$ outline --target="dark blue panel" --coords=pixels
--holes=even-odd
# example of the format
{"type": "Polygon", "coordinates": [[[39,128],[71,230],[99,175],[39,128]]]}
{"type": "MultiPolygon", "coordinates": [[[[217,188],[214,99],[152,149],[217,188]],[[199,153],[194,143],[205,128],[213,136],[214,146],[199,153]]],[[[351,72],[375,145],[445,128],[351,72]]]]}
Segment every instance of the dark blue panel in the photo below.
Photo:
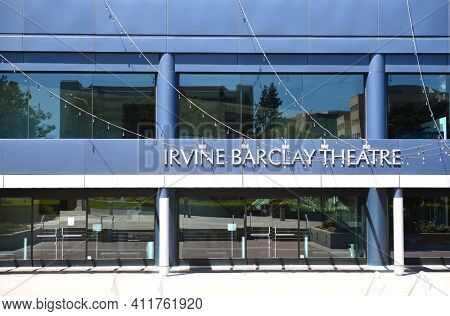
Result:
{"type": "Polygon", "coordinates": [[[86,140],[84,149],[85,157],[86,174],[137,174],[139,169],[138,160],[139,142],[136,140],[116,140],[86,140]]]}
{"type": "Polygon", "coordinates": [[[2,0],[0,3],[0,33],[22,33],[23,30],[22,25],[22,18],[23,0],[2,0]]]}
{"type": "MultiPolygon", "coordinates": [[[[414,26],[415,35],[422,36],[447,36],[448,32],[448,0],[410,0],[411,13],[414,26]]],[[[406,1],[380,0],[380,13],[379,22],[380,36],[410,36],[411,32],[406,1]]]]}
{"type": "MultiPolygon", "coordinates": [[[[301,72],[306,70],[307,58],[307,54],[295,54],[289,55],[279,54],[267,55],[269,60],[274,67],[277,72],[301,72]]],[[[272,72],[272,70],[268,63],[265,59],[262,54],[242,54],[238,56],[239,63],[237,71],[240,72],[272,72]]]]}
{"type": "Polygon", "coordinates": [[[94,0],[66,0],[62,1],[48,0],[24,0],[24,32],[34,34],[38,33],[43,34],[94,34],[94,0]]]}
{"type": "Polygon", "coordinates": [[[214,4],[209,0],[172,0],[168,2],[168,35],[236,35],[238,26],[238,15],[239,13],[236,1],[214,1],[214,4]]]}
{"type": "Polygon", "coordinates": [[[21,69],[29,71],[95,71],[95,55],[91,53],[75,54],[77,53],[24,53],[24,64],[21,69]]]}
{"type": "Polygon", "coordinates": [[[308,53],[326,53],[330,54],[335,53],[374,53],[377,51],[377,47],[378,43],[376,38],[370,38],[361,37],[357,38],[308,38],[308,53]]]}
{"type": "MultiPolygon", "coordinates": [[[[436,140],[399,140],[400,149],[405,157],[401,170],[401,174],[441,174],[448,174],[450,169],[450,156],[444,153],[446,150],[442,143],[440,143],[436,140]]],[[[447,145],[449,145],[450,141],[447,141],[447,145]]]]}
{"type": "MultiPolygon", "coordinates": [[[[21,53],[6,53],[2,52],[2,55],[6,58],[11,62],[15,64],[23,63],[23,54],[21,53]]],[[[3,58],[0,58],[0,67],[9,65],[3,58]]],[[[8,66],[9,69],[10,66],[8,66]]]]}
{"type": "Polygon", "coordinates": [[[314,72],[367,72],[368,70],[369,59],[368,55],[347,55],[319,54],[309,54],[308,59],[309,71],[314,72]]]}
{"type": "MultiPolygon", "coordinates": [[[[251,0],[242,0],[241,2],[251,26],[256,35],[274,35],[278,36],[295,35],[307,35],[308,23],[308,0],[299,0],[295,1],[289,0],[260,0],[256,3],[251,0]]],[[[248,24],[244,23],[243,15],[239,13],[239,35],[251,35],[248,24]]]]}
{"type": "MultiPolygon", "coordinates": [[[[394,54],[390,55],[386,55],[386,72],[412,72],[417,73],[417,63],[415,55],[401,55],[394,54]]],[[[448,67],[447,65],[448,55],[420,55],[420,62],[423,72],[427,72],[436,73],[440,72],[443,73],[447,72],[448,67]]]]}
{"type": "MultiPolygon", "coordinates": [[[[129,34],[149,34],[166,35],[166,0],[154,0],[150,1],[146,0],[129,0],[125,1],[121,0],[109,0],[108,2],[111,8],[118,18],[120,22],[129,34]]],[[[105,2],[101,0],[95,2],[95,30],[96,34],[120,34],[120,30],[118,25],[116,22],[109,18],[109,12],[106,8],[105,2]]]]}
{"type": "Polygon", "coordinates": [[[49,63],[54,64],[52,63],[59,64],[95,64],[95,59],[94,54],[65,53],[24,53],[24,63],[49,63]]]}
{"type": "MultiPolygon", "coordinates": [[[[150,66],[144,58],[140,58],[138,54],[120,54],[96,53],[96,71],[110,71],[129,72],[133,72],[137,71],[142,72],[157,72],[152,66],[150,66]]],[[[146,56],[151,63],[158,68],[159,56],[155,54],[146,54],[146,56]]]]}
{"type": "Polygon", "coordinates": [[[377,36],[377,1],[345,0],[347,1],[323,0],[309,1],[309,36],[323,35],[334,36],[377,36]]]}
{"type": "Polygon", "coordinates": [[[4,140],[4,174],[84,174],[84,140],[26,140],[20,139],[18,140],[4,140]]]}
{"type": "Polygon", "coordinates": [[[23,41],[23,51],[44,51],[53,52],[51,51],[60,52],[94,52],[94,38],[90,37],[85,37],[49,36],[42,37],[38,36],[24,36],[23,41]]]}

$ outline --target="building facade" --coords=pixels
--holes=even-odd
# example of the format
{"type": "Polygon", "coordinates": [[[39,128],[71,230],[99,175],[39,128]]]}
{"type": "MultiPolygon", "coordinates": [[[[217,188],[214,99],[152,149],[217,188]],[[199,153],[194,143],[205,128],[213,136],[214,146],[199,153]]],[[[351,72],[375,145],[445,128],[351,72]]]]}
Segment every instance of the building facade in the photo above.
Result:
{"type": "Polygon", "coordinates": [[[157,265],[165,269],[178,265],[274,263],[310,264],[314,263],[388,265],[450,262],[449,194],[450,188],[449,126],[450,36],[449,5],[447,0],[421,0],[276,1],[136,0],[132,1],[106,0],[7,0],[0,2],[0,184],[0,265],[71,265],[128,264],[157,265]]]}

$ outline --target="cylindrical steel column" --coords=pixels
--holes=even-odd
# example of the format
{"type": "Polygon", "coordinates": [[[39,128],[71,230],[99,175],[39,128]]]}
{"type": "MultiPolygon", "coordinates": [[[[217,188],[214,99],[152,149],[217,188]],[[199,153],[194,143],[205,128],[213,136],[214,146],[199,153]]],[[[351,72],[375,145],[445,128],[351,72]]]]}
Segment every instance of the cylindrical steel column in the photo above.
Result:
{"type": "Polygon", "coordinates": [[[404,275],[404,222],[403,199],[403,191],[400,187],[396,189],[394,189],[393,208],[393,227],[394,249],[394,273],[397,275],[404,275]]]}
{"type": "MultiPolygon", "coordinates": [[[[368,140],[373,139],[383,139],[387,138],[387,99],[385,65],[384,56],[381,54],[375,54],[371,56],[366,86],[366,137],[368,140]]],[[[382,266],[388,264],[389,255],[387,223],[387,193],[386,189],[374,188],[370,188],[368,192],[366,205],[367,207],[366,219],[367,229],[367,261],[368,265],[382,266]]]]}
{"type": "MultiPolygon", "coordinates": [[[[176,265],[178,244],[178,212],[177,193],[175,189],[159,188],[157,196],[155,223],[156,247],[156,265],[159,265],[161,274],[167,274],[171,266],[176,265]]],[[[179,106],[178,95],[174,87],[177,87],[177,77],[175,71],[175,62],[173,54],[167,53],[162,55],[159,66],[159,72],[157,80],[157,89],[156,94],[157,98],[156,111],[156,138],[165,140],[178,138],[178,122],[179,106]]]]}

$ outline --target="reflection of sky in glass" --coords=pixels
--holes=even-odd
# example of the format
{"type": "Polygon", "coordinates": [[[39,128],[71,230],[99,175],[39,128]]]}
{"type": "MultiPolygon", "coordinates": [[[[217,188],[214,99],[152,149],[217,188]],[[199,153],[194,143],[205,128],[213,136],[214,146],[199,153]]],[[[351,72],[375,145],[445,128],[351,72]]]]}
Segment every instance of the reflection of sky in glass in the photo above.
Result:
{"type": "MultiPolygon", "coordinates": [[[[423,75],[424,80],[426,87],[443,92],[449,92],[448,81],[450,76],[442,75],[423,75]]],[[[413,85],[421,87],[422,85],[419,75],[406,74],[404,75],[389,75],[388,80],[388,86],[407,85],[413,85]]]]}
{"type": "Polygon", "coordinates": [[[31,95],[29,102],[30,107],[39,108],[43,111],[51,114],[51,117],[42,123],[55,126],[54,130],[47,134],[46,138],[60,138],[60,119],[61,111],[65,109],[60,107],[61,101],[56,97],[51,97],[50,93],[45,90],[44,87],[61,97],[69,101],[78,105],[71,96],[63,95],[59,93],[71,93],[68,91],[61,92],[60,87],[62,81],[73,81],[81,84],[85,96],[87,96],[87,102],[91,103],[91,93],[89,89],[91,89],[93,81],[95,86],[107,86],[136,88],[154,86],[154,75],[144,74],[101,74],[59,73],[30,73],[29,75],[32,79],[41,84],[40,88],[34,83],[29,80],[25,81],[24,75],[16,74],[7,74],[8,80],[17,82],[22,91],[29,91],[31,95]]]}
{"type": "MultiPolygon", "coordinates": [[[[29,102],[30,107],[40,107],[42,111],[51,113],[51,118],[42,123],[49,125],[54,125],[55,129],[48,134],[45,138],[59,138],[60,132],[60,121],[61,101],[56,97],[51,98],[49,93],[44,88],[40,88],[40,92],[36,84],[27,82],[27,87],[31,94],[31,98],[29,102]]],[[[29,76],[35,80],[58,96],[60,96],[60,88],[61,81],[77,81],[82,84],[83,88],[85,89],[90,87],[92,83],[92,74],[70,74],[64,73],[42,74],[38,74],[33,74],[29,76]]],[[[74,102],[68,96],[61,96],[70,102],[74,102]]]]}
{"type": "Polygon", "coordinates": [[[304,75],[303,78],[304,105],[307,110],[313,112],[323,112],[336,110],[345,111],[350,111],[349,101],[353,96],[364,93],[364,84],[363,75],[304,75]]]}

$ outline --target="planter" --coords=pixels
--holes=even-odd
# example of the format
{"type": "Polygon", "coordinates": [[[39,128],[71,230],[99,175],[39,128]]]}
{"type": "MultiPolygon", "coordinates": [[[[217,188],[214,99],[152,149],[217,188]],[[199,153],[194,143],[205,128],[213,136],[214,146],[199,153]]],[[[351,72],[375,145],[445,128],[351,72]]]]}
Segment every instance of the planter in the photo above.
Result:
{"type": "Polygon", "coordinates": [[[349,249],[350,245],[355,243],[353,233],[332,232],[324,230],[317,228],[311,228],[311,241],[330,249],[349,249]]]}

